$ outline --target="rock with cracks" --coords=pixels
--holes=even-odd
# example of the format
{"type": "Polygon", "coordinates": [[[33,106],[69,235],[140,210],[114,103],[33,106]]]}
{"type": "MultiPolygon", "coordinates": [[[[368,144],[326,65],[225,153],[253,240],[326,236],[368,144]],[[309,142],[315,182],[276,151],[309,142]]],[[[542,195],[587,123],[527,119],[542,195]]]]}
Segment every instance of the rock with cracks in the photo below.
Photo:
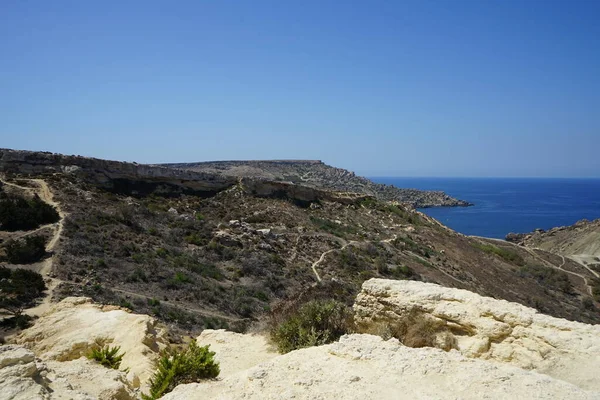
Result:
{"type": "Polygon", "coordinates": [[[364,283],[355,303],[356,321],[363,329],[385,324],[392,325],[412,311],[432,320],[444,322],[448,328],[440,334],[445,336],[441,342],[452,342],[457,350],[467,357],[496,361],[539,372],[576,385],[584,389],[600,391],[598,376],[600,369],[600,326],[574,322],[548,316],[516,303],[481,296],[465,290],[447,288],[433,284],[411,281],[395,281],[379,279],[372,279],[364,283]]]}
{"type": "Polygon", "coordinates": [[[395,339],[385,341],[378,336],[366,335],[346,335],[336,343],[294,351],[222,379],[178,386],[174,391],[164,396],[164,400],[235,399],[395,399],[492,399],[599,399],[600,393],[589,392],[569,383],[509,365],[467,358],[455,351],[447,352],[432,348],[415,349],[403,346],[395,339]]]}

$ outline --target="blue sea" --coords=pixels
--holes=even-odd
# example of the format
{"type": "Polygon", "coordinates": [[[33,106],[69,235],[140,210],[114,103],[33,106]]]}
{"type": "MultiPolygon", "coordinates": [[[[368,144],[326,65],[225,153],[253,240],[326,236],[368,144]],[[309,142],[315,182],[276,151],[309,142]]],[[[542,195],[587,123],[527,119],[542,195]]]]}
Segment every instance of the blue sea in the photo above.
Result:
{"type": "Polygon", "coordinates": [[[426,190],[441,190],[452,196],[476,204],[471,207],[448,207],[421,209],[425,213],[455,230],[464,234],[503,239],[510,232],[526,233],[538,228],[547,229],[558,226],[570,225],[584,218],[591,220],[600,218],[600,179],[554,179],[512,178],[369,178],[376,182],[390,184],[403,188],[412,188],[426,190]]]}

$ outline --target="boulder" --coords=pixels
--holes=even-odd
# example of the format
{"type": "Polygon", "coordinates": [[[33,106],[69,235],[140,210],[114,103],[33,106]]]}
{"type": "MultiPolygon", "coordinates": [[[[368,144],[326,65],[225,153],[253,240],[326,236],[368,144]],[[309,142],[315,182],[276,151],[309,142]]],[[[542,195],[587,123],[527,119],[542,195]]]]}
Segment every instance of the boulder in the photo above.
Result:
{"type": "Polygon", "coordinates": [[[363,283],[362,290],[357,297],[354,306],[356,323],[365,331],[383,325],[393,326],[410,313],[417,313],[433,322],[446,324],[448,329],[437,334],[440,347],[449,343],[466,357],[492,360],[543,373],[586,389],[600,391],[600,382],[597,378],[600,364],[600,326],[569,321],[544,315],[535,310],[516,303],[486,297],[464,290],[448,288],[429,283],[410,281],[397,281],[378,279],[372,279],[363,283]]]}
{"type": "Polygon", "coordinates": [[[20,346],[10,345],[0,346],[0,400],[22,400],[49,399],[49,393],[46,387],[41,384],[43,367],[38,365],[36,362],[34,353],[20,346]]]}
{"type": "Polygon", "coordinates": [[[119,346],[124,354],[120,369],[130,369],[130,382],[136,386],[141,382],[146,382],[154,371],[154,362],[160,351],[167,343],[162,330],[158,328],[156,320],[150,316],[131,313],[115,306],[103,306],[92,303],[91,299],[80,297],[69,297],[58,303],[36,321],[34,326],[24,331],[16,338],[16,342],[30,349],[43,360],[64,362],[78,359],[86,354],[97,343],[113,346],[119,346]]]}

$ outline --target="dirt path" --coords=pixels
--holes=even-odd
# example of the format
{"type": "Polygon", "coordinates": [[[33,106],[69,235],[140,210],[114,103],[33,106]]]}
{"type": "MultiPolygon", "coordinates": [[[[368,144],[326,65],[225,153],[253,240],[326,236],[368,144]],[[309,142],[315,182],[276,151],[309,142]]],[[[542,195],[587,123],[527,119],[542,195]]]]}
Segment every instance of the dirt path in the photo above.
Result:
{"type": "Polygon", "coordinates": [[[568,256],[570,259],[578,263],[588,270],[591,274],[593,274],[596,278],[600,278],[600,274],[588,267],[588,266],[584,261],[585,258],[591,257],[591,256],[584,254],[576,254],[578,255],[574,255],[568,256]]]}
{"type": "Polygon", "coordinates": [[[54,227],[54,233],[50,239],[46,246],[46,251],[52,255],[44,260],[41,265],[39,272],[47,281],[47,288],[46,293],[41,303],[34,307],[25,310],[24,313],[31,316],[39,316],[45,313],[50,307],[53,293],[59,282],[59,280],[51,277],[53,262],[54,258],[53,251],[57,244],[62,234],[65,215],[60,206],[54,199],[51,191],[46,182],[41,179],[23,179],[27,181],[35,183],[35,187],[21,186],[14,183],[8,182],[4,179],[0,178],[0,182],[8,186],[11,186],[39,196],[41,200],[53,206],[57,211],[60,218],[57,223],[44,225],[32,231],[28,231],[18,237],[24,237],[35,233],[41,230],[50,227],[54,227]]]}
{"type": "MultiPolygon", "coordinates": [[[[311,268],[318,282],[321,282],[322,280],[316,268],[324,261],[327,255],[333,252],[345,250],[348,246],[355,245],[363,243],[368,243],[370,242],[349,241],[347,242],[343,239],[339,238],[342,242],[346,242],[341,248],[331,249],[326,251],[321,254],[320,258],[311,265],[311,268]]],[[[397,238],[397,234],[393,234],[395,235],[391,238],[390,238],[379,241],[379,243],[388,244],[393,241],[397,238]]]]}
{"type": "MultiPolygon", "coordinates": [[[[566,273],[571,275],[576,276],[584,281],[584,283],[587,288],[589,295],[593,297],[593,287],[589,284],[588,277],[572,271],[566,270],[562,268],[565,265],[566,261],[565,257],[561,255],[549,252],[546,253],[561,257],[562,261],[562,265],[558,266],[544,259],[535,253],[535,250],[544,251],[546,250],[536,248],[532,249],[526,246],[520,246],[514,243],[499,239],[492,238],[488,238],[476,236],[470,236],[474,238],[489,240],[500,242],[505,245],[509,245],[527,251],[531,255],[544,264],[548,267],[559,270],[566,273]]],[[[597,277],[597,274],[585,265],[577,260],[572,260],[577,262],[588,270],[597,277]]]]}

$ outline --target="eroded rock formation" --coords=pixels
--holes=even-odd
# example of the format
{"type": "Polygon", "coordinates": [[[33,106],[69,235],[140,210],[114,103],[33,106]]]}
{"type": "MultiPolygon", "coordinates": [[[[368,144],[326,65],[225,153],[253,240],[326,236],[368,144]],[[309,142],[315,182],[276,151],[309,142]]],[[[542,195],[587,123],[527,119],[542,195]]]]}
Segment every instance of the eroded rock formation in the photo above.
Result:
{"type": "Polygon", "coordinates": [[[574,384],[585,389],[600,391],[600,382],[597,378],[597,372],[600,368],[600,326],[583,324],[541,314],[537,310],[514,303],[481,296],[465,290],[447,288],[433,284],[410,281],[397,281],[373,279],[365,282],[355,302],[356,321],[360,326],[369,327],[385,324],[393,325],[411,312],[419,312],[422,317],[447,324],[448,329],[438,333],[441,344],[453,342],[453,347],[467,357],[498,361],[530,370],[534,370],[574,384]]]}

